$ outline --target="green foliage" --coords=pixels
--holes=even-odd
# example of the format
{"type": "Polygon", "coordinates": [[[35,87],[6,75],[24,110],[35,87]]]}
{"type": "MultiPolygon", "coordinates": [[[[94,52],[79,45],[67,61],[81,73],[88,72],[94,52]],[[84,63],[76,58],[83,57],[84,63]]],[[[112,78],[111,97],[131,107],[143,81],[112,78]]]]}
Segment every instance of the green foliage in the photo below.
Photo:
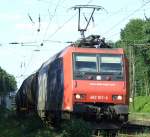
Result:
{"type": "Polygon", "coordinates": [[[150,96],[138,96],[134,98],[134,104],[135,104],[133,109],[133,105],[131,103],[130,106],[130,111],[133,112],[143,112],[150,113],[150,96]]]}
{"type": "Polygon", "coordinates": [[[146,93],[146,88],[149,88],[145,86],[148,86],[146,85],[148,81],[148,76],[147,72],[149,71],[148,66],[149,65],[145,63],[145,59],[143,55],[141,53],[141,49],[137,47],[136,49],[135,56],[135,73],[136,73],[135,77],[136,85],[135,84],[136,88],[136,95],[138,96],[142,95],[140,96],[148,95],[148,93],[146,93]]]}
{"type": "Polygon", "coordinates": [[[40,118],[36,115],[31,116],[27,116],[23,118],[20,117],[20,118],[15,115],[15,113],[0,107],[0,137],[54,137],[55,132],[53,131],[49,128],[43,126],[43,123],[40,118]]]}
{"type": "Polygon", "coordinates": [[[78,136],[83,137],[91,137],[92,135],[92,131],[89,124],[85,122],[82,120],[72,120],[74,121],[70,121],[66,126],[65,124],[63,132],[62,137],[80,137],[78,136]]]}
{"type": "Polygon", "coordinates": [[[121,30],[121,35],[120,33],[121,37],[121,40],[128,41],[133,41],[131,42],[142,40],[144,37],[143,27],[144,25],[144,21],[140,19],[134,19],[130,20],[130,21],[126,26],[125,28],[121,30]]]}
{"type": "Polygon", "coordinates": [[[0,67],[0,94],[7,94],[7,92],[14,91],[18,88],[17,87],[16,81],[14,77],[15,76],[13,76],[9,74],[4,70],[0,67]]]}
{"type": "Polygon", "coordinates": [[[65,121],[62,125],[61,129],[60,130],[56,130],[52,127],[48,126],[49,127],[44,126],[43,122],[36,114],[28,116],[20,117],[16,116],[14,112],[0,107],[0,137],[91,137],[92,135],[92,131],[89,124],[88,123],[83,121],[84,120],[79,120],[65,121]]]}
{"type": "Polygon", "coordinates": [[[146,42],[150,42],[150,21],[145,21],[143,28],[143,31],[145,35],[145,38],[146,42]]]}
{"type": "Polygon", "coordinates": [[[130,90],[133,93],[130,95],[141,96],[146,95],[150,95],[150,45],[150,21],[146,21],[141,19],[133,19],[129,21],[129,23],[124,27],[126,28],[122,29],[120,34],[121,38],[115,45],[116,47],[120,47],[124,48],[126,52],[129,59],[130,69],[130,86],[131,84],[130,90]]]}

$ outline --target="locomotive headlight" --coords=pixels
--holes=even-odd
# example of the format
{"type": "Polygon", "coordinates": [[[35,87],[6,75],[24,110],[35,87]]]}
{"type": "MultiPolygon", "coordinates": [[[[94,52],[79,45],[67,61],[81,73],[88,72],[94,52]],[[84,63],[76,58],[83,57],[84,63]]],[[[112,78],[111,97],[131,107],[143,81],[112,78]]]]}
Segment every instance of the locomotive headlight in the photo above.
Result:
{"type": "Polygon", "coordinates": [[[76,99],[80,99],[81,98],[80,94],[76,94],[75,97],[76,99]]]}
{"type": "Polygon", "coordinates": [[[76,94],[74,95],[75,99],[79,99],[77,100],[81,99],[85,99],[86,95],[84,94],[76,94]]]}
{"type": "Polygon", "coordinates": [[[122,96],[118,96],[117,98],[118,100],[122,100],[124,98],[122,96]]]}
{"type": "Polygon", "coordinates": [[[123,101],[123,96],[121,95],[113,95],[112,98],[112,100],[116,101],[115,100],[121,101],[122,99],[123,101]]]}

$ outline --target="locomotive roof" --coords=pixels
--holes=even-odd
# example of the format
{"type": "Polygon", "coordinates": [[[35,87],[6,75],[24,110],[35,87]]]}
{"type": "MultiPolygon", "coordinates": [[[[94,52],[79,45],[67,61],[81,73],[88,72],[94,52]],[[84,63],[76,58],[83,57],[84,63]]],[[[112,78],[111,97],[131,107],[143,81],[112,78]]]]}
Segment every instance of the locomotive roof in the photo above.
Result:
{"type": "Polygon", "coordinates": [[[69,52],[73,52],[86,53],[90,53],[88,54],[92,53],[90,54],[95,53],[110,54],[125,54],[124,51],[124,49],[122,48],[86,48],[76,47],[73,45],[70,46],[61,51],[60,57],[61,57],[65,54],[69,52]]]}

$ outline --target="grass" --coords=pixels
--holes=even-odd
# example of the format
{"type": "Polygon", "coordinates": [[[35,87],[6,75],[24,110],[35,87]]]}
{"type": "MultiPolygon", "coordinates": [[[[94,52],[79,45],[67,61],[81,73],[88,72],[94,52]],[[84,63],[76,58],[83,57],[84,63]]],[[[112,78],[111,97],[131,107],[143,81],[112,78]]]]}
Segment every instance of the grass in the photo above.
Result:
{"type": "Polygon", "coordinates": [[[150,96],[138,96],[134,98],[134,103],[130,104],[130,112],[139,112],[146,113],[150,113],[150,96]]]}
{"type": "Polygon", "coordinates": [[[129,120],[132,120],[130,121],[135,120],[150,121],[150,96],[138,96],[134,98],[134,103],[131,103],[129,109],[130,107],[130,111],[129,120]]]}

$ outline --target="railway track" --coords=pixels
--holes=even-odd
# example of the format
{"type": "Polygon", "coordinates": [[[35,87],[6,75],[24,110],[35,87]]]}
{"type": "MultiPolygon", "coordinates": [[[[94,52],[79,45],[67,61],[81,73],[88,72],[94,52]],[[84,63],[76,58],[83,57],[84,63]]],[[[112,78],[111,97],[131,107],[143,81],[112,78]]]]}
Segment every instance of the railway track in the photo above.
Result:
{"type": "Polygon", "coordinates": [[[133,135],[133,137],[139,135],[145,134],[144,137],[150,137],[150,122],[145,122],[139,121],[139,122],[138,124],[136,120],[136,122],[132,121],[133,122],[130,122],[125,125],[121,128],[119,132],[121,133],[119,134],[130,136],[132,137],[133,135]]]}
{"type": "MultiPolygon", "coordinates": [[[[150,122],[147,118],[147,120],[132,120],[131,122],[131,120],[127,123],[123,125],[120,123],[116,123],[116,121],[102,121],[98,123],[93,123],[93,119],[91,122],[91,123],[93,130],[93,137],[150,137],[150,122]]],[[[47,122],[46,125],[50,128],[52,128],[51,123],[50,121],[45,121],[47,122]]],[[[66,122],[65,120],[61,122],[66,122]]],[[[73,119],[77,119],[76,117],[73,119]]]]}
{"type": "Polygon", "coordinates": [[[113,122],[111,123],[100,123],[99,125],[95,126],[96,131],[94,137],[150,137],[150,122],[148,121],[129,121],[129,122],[125,124],[122,127],[121,124],[113,122]]]}

